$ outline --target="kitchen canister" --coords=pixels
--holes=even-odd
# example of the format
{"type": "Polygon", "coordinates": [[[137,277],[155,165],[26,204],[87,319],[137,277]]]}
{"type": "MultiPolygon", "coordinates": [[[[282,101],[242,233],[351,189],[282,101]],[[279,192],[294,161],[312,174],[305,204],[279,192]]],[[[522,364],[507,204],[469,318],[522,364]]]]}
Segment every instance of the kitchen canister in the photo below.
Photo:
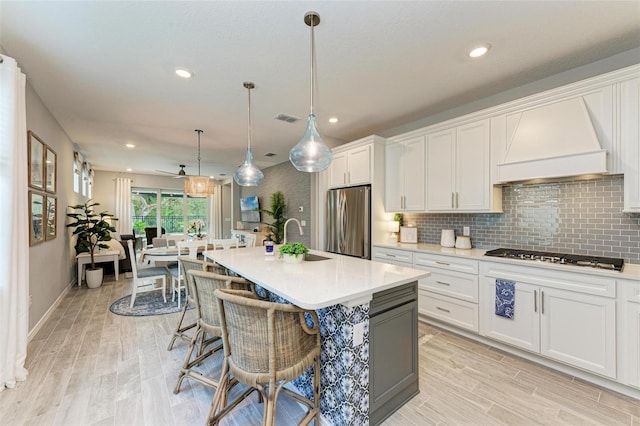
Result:
{"type": "Polygon", "coordinates": [[[440,245],[444,247],[454,247],[455,245],[455,230],[453,229],[442,229],[441,236],[441,240],[440,245]]]}
{"type": "Polygon", "coordinates": [[[455,247],[459,249],[471,249],[471,244],[470,237],[468,236],[458,236],[455,243],[455,247]]]}

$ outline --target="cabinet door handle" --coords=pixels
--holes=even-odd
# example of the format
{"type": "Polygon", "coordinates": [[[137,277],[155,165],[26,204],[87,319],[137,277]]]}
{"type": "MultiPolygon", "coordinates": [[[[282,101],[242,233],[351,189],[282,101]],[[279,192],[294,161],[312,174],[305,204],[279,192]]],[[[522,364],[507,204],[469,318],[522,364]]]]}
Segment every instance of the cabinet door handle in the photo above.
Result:
{"type": "Polygon", "coordinates": [[[443,265],[449,266],[449,263],[440,261],[436,261],[435,263],[443,265]]]}
{"type": "Polygon", "coordinates": [[[436,309],[437,309],[444,312],[449,313],[450,313],[450,310],[437,306],[436,305],[436,309]]]}
{"type": "Polygon", "coordinates": [[[459,207],[458,200],[458,194],[456,191],[455,196],[455,208],[458,208],[459,207]]]}
{"type": "Polygon", "coordinates": [[[451,194],[451,207],[454,208],[454,198],[455,196],[453,192],[451,194]]]}
{"type": "Polygon", "coordinates": [[[537,290],[534,290],[534,312],[537,312],[537,290]]]}
{"type": "Polygon", "coordinates": [[[350,173],[348,170],[347,175],[347,182],[350,183],[350,173]]]}
{"type": "Polygon", "coordinates": [[[541,314],[544,314],[544,292],[545,291],[541,290],[541,314]]]}
{"type": "Polygon", "coordinates": [[[446,282],[438,281],[435,282],[442,285],[450,286],[451,284],[446,282]]]}

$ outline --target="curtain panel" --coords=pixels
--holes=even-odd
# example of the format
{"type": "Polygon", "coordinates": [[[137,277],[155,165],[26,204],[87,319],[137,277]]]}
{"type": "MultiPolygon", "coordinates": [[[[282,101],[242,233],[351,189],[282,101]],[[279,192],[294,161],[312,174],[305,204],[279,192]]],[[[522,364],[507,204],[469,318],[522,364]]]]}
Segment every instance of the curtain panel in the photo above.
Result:
{"type": "Polygon", "coordinates": [[[116,228],[118,232],[118,235],[129,234],[133,233],[132,220],[132,209],[131,186],[131,179],[127,178],[116,178],[115,181],[116,188],[115,195],[115,217],[118,218],[116,228]]]}
{"type": "Polygon", "coordinates": [[[28,337],[28,328],[29,256],[27,158],[27,139],[25,93],[26,87],[26,77],[19,69],[14,59],[0,54],[0,65],[0,193],[5,194],[5,202],[0,204],[0,221],[3,225],[3,231],[0,235],[0,391],[15,387],[17,382],[26,380],[27,372],[25,365],[28,337]]]}

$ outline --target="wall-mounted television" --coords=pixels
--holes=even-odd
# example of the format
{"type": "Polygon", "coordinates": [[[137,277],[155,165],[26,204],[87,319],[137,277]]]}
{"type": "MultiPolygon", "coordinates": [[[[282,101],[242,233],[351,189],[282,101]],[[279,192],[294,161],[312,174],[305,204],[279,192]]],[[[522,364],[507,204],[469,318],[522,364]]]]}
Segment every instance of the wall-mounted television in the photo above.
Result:
{"type": "Polygon", "coordinates": [[[240,200],[241,220],[244,222],[260,222],[259,202],[257,196],[248,196],[250,197],[241,198],[240,200]]]}

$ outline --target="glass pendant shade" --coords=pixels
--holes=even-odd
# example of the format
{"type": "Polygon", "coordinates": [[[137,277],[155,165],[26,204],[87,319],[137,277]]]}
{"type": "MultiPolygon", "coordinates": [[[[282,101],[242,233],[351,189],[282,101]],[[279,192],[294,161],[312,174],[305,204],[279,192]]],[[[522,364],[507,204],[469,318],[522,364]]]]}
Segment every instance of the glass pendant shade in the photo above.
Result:
{"type": "Polygon", "coordinates": [[[244,82],[243,85],[247,90],[248,96],[248,107],[247,148],[244,161],[237,169],[234,175],[234,181],[241,186],[258,186],[264,181],[264,174],[255,164],[251,150],[251,89],[255,88],[254,82],[244,82]]]}
{"type": "Polygon", "coordinates": [[[333,156],[331,149],[323,143],[322,139],[316,128],[315,114],[311,113],[308,119],[308,123],[306,131],[301,140],[290,150],[289,157],[290,161],[297,170],[305,172],[320,172],[328,168],[332,160],[333,156]]]}
{"type": "Polygon", "coordinates": [[[258,186],[264,181],[264,173],[254,164],[253,156],[250,148],[247,148],[244,161],[238,168],[234,175],[234,179],[237,184],[241,186],[258,186]]]}
{"type": "Polygon", "coordinates": [[[214,183],[209,177],[205,176],[192,176],[184,180],[184,190],[185,194],[191,197],[202,198],[206,197],[210,195],[214,194],[214,183]]]}

